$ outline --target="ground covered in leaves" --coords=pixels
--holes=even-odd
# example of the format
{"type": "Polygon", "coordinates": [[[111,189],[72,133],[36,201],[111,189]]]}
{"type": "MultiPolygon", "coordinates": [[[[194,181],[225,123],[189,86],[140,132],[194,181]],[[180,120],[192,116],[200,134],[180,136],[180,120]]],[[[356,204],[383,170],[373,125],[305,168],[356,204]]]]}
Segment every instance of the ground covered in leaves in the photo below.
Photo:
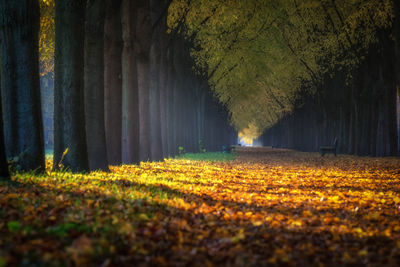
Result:
{"type": "Polygon", "coordinates": [[[111,173],[94,173],[86,175],[73,175],[67,172],[59,173],[48,172],[45,176],[19,175],[12,177],[20,185],[0,184],[0,265],[45,265],[118,266],[139,263],[146,265],[256,265],[278,264],[291,265],[349,264],[400,265],[400,158],[369,158],[339,155],[321,157],[316,153],[304,153],[273,149],[245,149],[232,161],[217,162],[170,159],[157,163],[143,163],[138,166],[112,167],[111,173]]]}

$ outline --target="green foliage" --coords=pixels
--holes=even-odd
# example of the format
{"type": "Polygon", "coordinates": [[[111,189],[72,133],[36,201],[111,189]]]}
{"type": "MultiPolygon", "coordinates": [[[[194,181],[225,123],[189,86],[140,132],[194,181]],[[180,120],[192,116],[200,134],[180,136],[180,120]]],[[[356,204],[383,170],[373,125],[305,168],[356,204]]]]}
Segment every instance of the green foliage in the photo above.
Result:
{"type": "Polygon", "coordinates": [[[7,260],[1,256],[0,257],[0,267],[4,267],[7,266],[7,260]]]}
{"type": "Polygon", "coordinates": [[[7,226],[10,232],[15,233],[19,231],[22,227],[20,223],[17,221],[9,221],[7,224],[7,226]]]}

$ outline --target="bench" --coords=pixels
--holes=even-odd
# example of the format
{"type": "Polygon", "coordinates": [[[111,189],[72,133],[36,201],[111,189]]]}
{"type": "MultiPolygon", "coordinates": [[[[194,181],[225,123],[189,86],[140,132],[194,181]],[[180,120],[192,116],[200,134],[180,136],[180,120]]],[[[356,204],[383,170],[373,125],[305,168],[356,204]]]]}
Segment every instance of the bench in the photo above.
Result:
{"type": "Polygon", "coordinates": [[[227,154],[231,153],[234,148],[232,147],[234,146],[222,146],[222,153],[227,154]]]}
{"type": "Polygon", "coordinates": [[[329,153],[333,153],[336,157],[337,155],[337,144],[338,140],[335,136],[334,142],[333,140],[332,146],[320,146],[320,153],[322,157],[326,154],[329,153]]]}

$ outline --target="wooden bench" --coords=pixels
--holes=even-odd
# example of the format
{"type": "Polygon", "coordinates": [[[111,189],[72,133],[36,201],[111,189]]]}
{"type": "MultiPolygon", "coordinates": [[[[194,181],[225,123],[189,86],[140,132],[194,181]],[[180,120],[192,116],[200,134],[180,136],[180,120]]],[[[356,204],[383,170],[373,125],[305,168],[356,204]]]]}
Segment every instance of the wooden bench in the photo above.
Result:
{"type": "Polygon", "coordinates": [[[239,145],[223,146],[222,147],[222,153],[232,153],[237,152],[238,149],[242,147],[240,144],[239,145]]]}
{"type": "Polygon", "coordinates": [[[333,140],[332,146],[322,146],[320,147],[320,151],[322,158],[325,154],[329,153],[333,153],[336,157],[337,155],[337,144],[338,140],[335,136],[334,142],[333,140]]]}

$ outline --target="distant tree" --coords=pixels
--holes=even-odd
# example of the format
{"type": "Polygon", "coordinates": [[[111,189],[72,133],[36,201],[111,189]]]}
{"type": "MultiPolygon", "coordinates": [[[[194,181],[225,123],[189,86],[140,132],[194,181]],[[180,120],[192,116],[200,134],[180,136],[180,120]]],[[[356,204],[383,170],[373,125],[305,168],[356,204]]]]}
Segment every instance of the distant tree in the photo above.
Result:
{"type": "Polygon", "coordinates": [[[38,41],[39,35],[39,2],[27,0],[16,1],[0,0],[0,19],[2,46],[2,60],[1,60],[4,113],[5,140],[8,157],[18,157],[18,164],[23,171],[37,170],[43,171],[45,167],[44,155],[43,132],[40,98],[38,41]]]}
{"type": "Polygon", "coordinates": [[[121,137],[122,139],[122,69],[121,60],[123,43],[122,43],[121,8],[121,0],[106,0],[106,6],[104,42],[104,77],[105,85],[105,126],[107,146],[107,152],[109,164],[114,165],[121,164],[122,146],[121,137]]]}
{"type": "MultiPolygon", "coordinates": [[[[399,67],[399,1],[389,0],[335,0],[273,1],[269,4],[259,1],[219,1],[179,0],[172,1],[169,11],[169,25],[172,30],[179,30],[192,40],[195,45],[191,52],[199,71],[207,78],[216,96],[228,108],[235,127],[240,130],[246,129],[252,122],[260,133],[276,124],[284,118],[277,132],[278,139],[285,139],[282,143],[289,148],[300,139],[293,128],[285,128],[285,125],[295,125],[294,117],[287,116],[307,102],[313,102],[314,114],[321,114],[312,131],[317,133],[316,138],[309,138],[318,144],[334,131],[340,132],[342,146],[347,148],[347,153],[358,154],[370,151],[372,155],[395,155],[397,151],[397,137],[395,123],[395,97],[398,84],[399,71],[395,72],[399,67]],[[332,121],[339,118],[340,126],[329,126],[329,113],[332,121]],[[330,106],[340,96],[342,101],[330,106]],[[373,145],[369,144],[373,140],[373,145]]],[[[310,119],[318,116],[311,115],[310,119]]]]}
{"type": "Polygon", "coordinates": [[[86,8],[85,53],[85,80],[84,84],[85,92],[85,104],[86,126],[89,165],[91,170],[98,170],[109,171],[107,157],[105,130],[104,111],[104,30],[105,8],[105,0],[88,0],[86,8]]]}
{"type": "Polygon", "coordinates": [[[60,162],[67,168],[74,172],[84,172],[89,171],[85,123],[84,92],[84,50],[85,8],[86,0],[56,0],[55,22],[56,26],[55,47],[55,74],[54,109],[54,168],[57,169],[60,162]],[[68,151],[63,158],[63,154],[68,148],[68,151]]]}

